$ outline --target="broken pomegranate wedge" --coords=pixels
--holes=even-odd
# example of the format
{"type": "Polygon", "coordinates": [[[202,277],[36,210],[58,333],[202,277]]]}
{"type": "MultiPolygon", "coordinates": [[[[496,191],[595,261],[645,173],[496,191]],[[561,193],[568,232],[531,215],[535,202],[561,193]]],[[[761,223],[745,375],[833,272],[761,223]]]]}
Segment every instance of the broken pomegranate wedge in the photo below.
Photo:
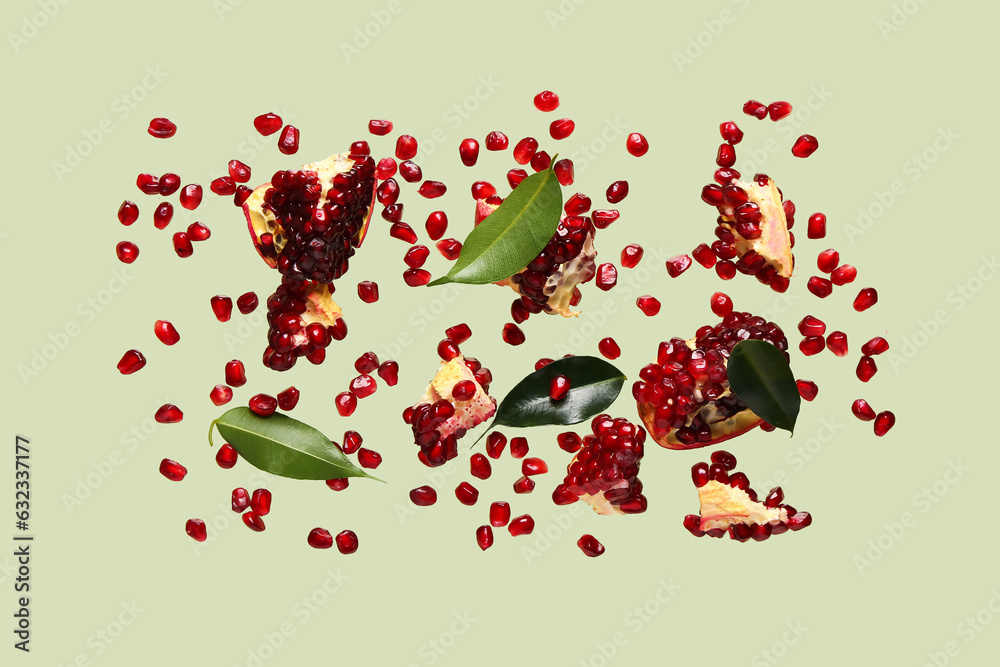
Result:
{"type": "Polygon", "coordinates": [[[484,386],[478,380],[490,376],[476,359],[459,354],[448,361],[442,361],[441,367],[429,384],[423,397],[414,405],[405,409],[402,418],[412,429],[415,443],[421,448],[417,458],[428,467],[437,467],[457,456],[457,440],[464,436],[466,432],[493,416],[496,411],[496,401],[488,395],[489,383],[484,386]],[[473,385],[463,384],[459,391],[455,391],[456,385],[469,382],[473,385]],[[455,398],[456,392],[462,399],[455,398]]]}
{"type": "Polygon", "coordinates": [[[266,263],[292,279],[330,283],[347,271],[350,258],[363,241],[371,216],[375,199],[376,179],[375,162],[369,155],[334,154],[323,161],[303,165],[299,170],[284,170],[276,172],[270,182],[258,186],[244,202],[243,209],[254,245],[266,263]]]}
{"type": "Polygon", "coordinates": [[[700,537],[705,535],[720,538],[728,533],[732,539],[742,542],[752,539],[762,541],[773,535],[801,529],[810,525],[813,517],[807,512],[798,512],[792,507],[783,503],[784,495],[780,487],[772,488],[763,501],[759,503],[757,494],[750,486],[749,480],[744,473],[729,474],[736,466],[736,457],[720,449],[711,455],[712,463],[700,462],[692,466],[692,479],[698,491],[700,506],[699,514],[686,515],[682,524],[694,535],[700,537]]]}
{"type": "MultiPolygon", "coordinates": [[[[571,306],[576,306],[580,298],[578,286],[591,280],[596,274],[596,251],[594,247],[595,226],[589,216],[567,216],[563,215],[556,232],[543,250],[521,271],[495,284],[509,287],[522,297],[512,305],[512,314],[519,323],[530,315],[542,312],[557,313],[565,317],[577,317],[579,312],[570,310],[571,306]]],[[[500,206],[502,199],[496,196],[477,200],[475,219],[477,225],[500,206]]]]}
{"type": "Polygon", "coordinates": [[[330,288],[326,285],[312,281],[296,281],[283,277],[282,283],[267,301],[268,345],[263,354],[263,364],[274,370],[283,371],[292,368],[299,357],[305,357],[314,364],[322,363],[325,358],[325,349],[337,335],[338,322],[342,317],[341,309],[331,297],[330,288]]]}
{"type": "Polygon", "coordinates": [[[553,500],[558,505],[565,505],[581,500],[590,505],[596,513],[603,515],[637,514],[647,510],[647,500],[642,494],[642,483],[638,478],[639,465],[644,453],[645,429],[622,418],[612,419],[608,414],[600,414],[591,420],[592,433],[583,438],[583,445],[568,466],[566,476],[553,492],[553,500]]]}
{"type": "Polygon", "coordinates": [[[733,394],[729,386],[726,369],[730,353],[737,343],[747,338],[769,342],[787,355],[788,341],[779,326],[747,312],[732,312],[714,326],[700,327],[693,339],[672,338],[659,344],[656,361],[643,367],[632,389],[639,415],[655,441],[663,447],[671,449],[692,449],[715,444],[751,430],[765,422],[733,394]]]}

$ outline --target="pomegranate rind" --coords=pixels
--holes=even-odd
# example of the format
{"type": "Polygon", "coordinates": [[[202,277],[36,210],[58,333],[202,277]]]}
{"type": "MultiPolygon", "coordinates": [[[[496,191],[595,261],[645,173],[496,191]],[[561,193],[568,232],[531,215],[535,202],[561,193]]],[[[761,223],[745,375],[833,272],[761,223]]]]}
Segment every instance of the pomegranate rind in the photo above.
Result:
{"type": "Polygon", "coordinates": [[[769,179],[767,184],[762,186],[754,181],[748,182],[734,180],[733,184],[743,189],[748,194],[749,201],[759,206],[761,217],[760,224],[761,234],[759,238],[750,240],[744,238],[737,232],[735,224],[736,220],[732,206],[724,206],[721,211],[723,220],[722,226],[727,228],[736,238],[735,247],[740,256],[751,250],[767,260],[766,265],[772,266],[776,270],[778,275],[788,278],[792,276],[794,262],[791,250],[791,241],[781,197],[773,180],[769,179]]]}
{"type": "Polygon", "coordinates": [[[705,532],[715,529],[727,530],[730,525],[740,523],[749,525],[758,524],[767,524],[776,525],[788,522],[789,517],[785,507],[766,508],[762,503],[752,500],[746,491],[711,479],[708,483],[698,489],[701,522],[699,529],[705,532]]]}
{"type": "Polygon", "coordinates": [[[494,415],[496,411],[496,403],[476,380],[474,373],[465,365],[464,356],[460,355],[450,361],[441,361],[441,367],[428,385],[423,396],[413,407],[426,403],[433,404],[443,399],[453,404],[455,410],[454,415],[440,424],[437,430],[442,438],[452,434],[461,437],[467,431],[482,423],[494,415]],[[452,394],[455,385],[466,380],[473,381],[476,390],[472,397],[466,401],[455,400],[452,394]]]}
{"type": "MultiPolygon", "coordinates": [[[[242,207],[255,249],[269,267],[277,269],[277,257],[268,257],[262,252],[260,239],[263,234],[268,233],[273,235],[276,254],[280,254],[286,243],[286,239],[282,235],[283,231],[277,223],[274,213],[263,207],[265,194],[272,184],[268,182],[255,188],[245,201],[242,207]]],[[[297,169],[304,171],[310,171],[316,173],[323,187],[323,193],[316,207],[321,207],[327,202],[327,192],[331,187],[335,176],[341,173],[345,173],[355,166],[355,162],[349,153],[335,154],[321,161],[305,164],[297,169]]],[[[353,238],[352,244],[356,247],[360,247],[366,235],[372,216],[376,194],[377,178],[372,188],[371,199],[367,205],[365,218],[359,230],[353,238]]]]}

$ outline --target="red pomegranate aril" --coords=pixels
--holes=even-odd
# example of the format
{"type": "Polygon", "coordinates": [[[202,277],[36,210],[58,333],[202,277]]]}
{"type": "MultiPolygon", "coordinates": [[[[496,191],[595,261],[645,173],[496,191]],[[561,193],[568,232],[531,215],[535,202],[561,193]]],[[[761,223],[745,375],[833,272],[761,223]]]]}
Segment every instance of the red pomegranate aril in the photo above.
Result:
{"type": "Polygon", "coordinates": [[[379,367],[379,360],[377,355],[372,350],[364,353],[355,360],[354,367],[357,372],[363,374],[367,373],[369,374],[379,367]]]}
{"type": "Polygon", "coordinates": [[[767,111],[769,116],[772,121],[778,121],[788,116],[792,111],[792,105],[785,101],[772,102],[767,107],[767,111]]]}
{"type": "Polygon", "coordinates": [[[507,181],[510,188],[515,189],[528,175],[526,171],[522,169],[512,169],[507,172],[507,181]]]}
{"type": "Polygon", "coordinates": [[[791,150],[793,155],[800,158],[804,158],[808,157],[818,149],[818,141],[813,135],[805,134],[799,137],[795,142],[791,150]]]}
{"type": "Polygon", "coordinates": [[[234,183],[248,183],[251,177],[251,168],[239,160],[233,159],[227,165],[229,175],[234,183]]]}
{"type": "Polygon", "coordinates": [[[469,483],[462,481],[456,488],[455,493],[458,500],[463,504],[469,506],[476,504],[479,495],[479,491],[469,483]]]}
{"type": "Polygon", "coordinates": [[[226,363],[225,368],[225,372],[226,384],[233,387],[239,387],[244,385],[247,381],[244,364],[239,360],[234,359],[226,363]]]}
{"type": "Polygon", "coordinates": [[[547,473],[549,469],[546,463],[543,459],[535,457],[524,458],[522,462],[522,474],[526,476],[533,476],[547,473]]]}
{"type": "Polygon", "coordinates": [[[352,157],[357,156],[368,156],[371,152],[369,144],[363,140],[358,140],[360,141],[353,142],[350,147],[350,153],[352,157]]]}
{"type": "Polygon", "coordinates": [[[312,547],[318,549],[328,549],[332,547],[334,541],[330,532],[322,528],[318,527],[311,530],[307,537],[307,543],[312,547]]]}
{"type": "Polygon", "coordinates": [[[710,205],[716,206],[720,206],[724,204],[725,200],[722,189],[719,185],[713,184],[708,184],[703,187],[701,194],[701,200],[710,205]]]}
{"type": "Polygon", "coordinates": [[[813,316],[807,314],[798,324],[798,331],[804,336],[823,336],[826,331],[826,326],[824,322],[813,316]]]}
{"type": "Polygon", "coordinates": [[[550,112],[556,110],[559,105],[559,97],[556,93],[546,90],[535,95],[533,102],[536,109],[545,112],[550,112]]]}
{"type": "Polygon", "coordinates": [[[523,475],[517,479],[512,486],[514,493],[519,494],[526,494],[531,493],[537,484],[532,479],[525,475],[523,475]]]}
{"type": "Polygon", "coordinates": [[[247,509],[250,505],[250,494],[245,488],[239,487],[232,491],[231,496],[231,507],[234,512],[241,513],[247,509]]]}
{"type": "Polygon", "coordinates": [[[574,432],[570,431],[558,434],[557,438],[557,442],[560,448],[565,451],[570,453],[574,453],[580,450],[583,445],[583,441],[581,437],[574,432]]]}
{"type": "Polygon", "coordinates": [[[417,242],[417,235],[408,224],[401,222],[399,223],[394,223],[390,229],[389,235],[410,244],[417,242]]]}
{"type": "Polygon", "coordinates": [[[768,116],[768,107],[758,101],[750,99],[743,106],[743,112],[747,115],[752,116],[760,120],[768,116]]]}
{"type": "Polygon", "coordinates": [[[166,424],[179,423],[183,418],[183,413],[176,405],[170,404],[164,404],[154,413],[154,420],[158,423],[166,424]]]}
{"type": "Polygon", "coordinates": [[[188,184],[181,189],[179,200],[182,207],[188,210],[195,210],[200,204],[203,197],[203,191],[201,186],[196,184],[188,184]]]}
{"type": "Polygon", "coordinates": [[[490,198],[496,195],[496,189],[493,185],[486,181],[475,181],[471,187],[471,192],[472,198],[477,200],[490,198]]]}
{"type": "Polygon", "coordinates": [[[300,131],[292,125],[286,125],[279,136],[278,143],[278,150],[285,155],[291,155],[297,153],[299,146],[300,131]]]}
{"type": "Polygon", "coordinates": [[[368,122],[368,129],[371,134],[378,136],[384,136],[390,133],[393,128],[393,124],[390,120],[373,119],[368,122]]]}
{"type": "Polygon", "coordinates": [[[361,447],[357,454],[360,466],[367,469],[375,469],[381,464],[382,458],[380,454],[373,450],[361,447]]]}
{"type": "Polygon", "coordinates": [[[200,222],[195,222],[187,227],[186,233],[190,241],[199,242],[209,239],[211,235],[211,231],[207,226],[200,222]]]}
{"type": "Polygon", "coordinates": [[[458,357],[461,353],[457,344],[453,340],[446,338],[439,341],[437,348],[437,352],[441,359],[447,362],[458,357]]]}
{"type": "Polygon", "coordinates": [[[822,213],[813,213],[808,220],[807,233],[807,237],[811,239],[820,239],[825,237],[826,233],[826,216],[822,213]]]}
{"type": "Polygon", "coordinates": [[[120,261],[127,264],[131,264],[137,259],[139,252],[138,247],[133,243],[129,241],[118,242],[116,246],[116,255],[120,261]]]}
{"type": "Polygon", "coordinates": [[[862,346],[861,350],[863,355],[870,356],[874,356],[886,352],[889,348],[889,343],[884,337],[874,337],[862,346]]]}
{"type": "Polygon", "coordinates": [[[128,200],[124,200],[117,213],[117,216],[120,223],[125,226],[129,226],[135,223],[139,216],[139,208],[135,203],[128,200]]]}
{"type": "Polygon", "coordinates": [[[204,542],[207,538],[207,531],[205,521],[198,519],[190,519],[186,521],[185,529],[187,534],[195,540],[199,542],[204,542]]]}
{"type": "Polygon", "coordinates": [[[437,500],[437,495],[435,490],[431,486],[425,485],[412,489],[409,493],[409,498],[414,505],[421,506],[429,506],[435,504],[437,500]]]}
{"type": "Polygon", "coordinates": [[[507,438],[501,433],[497,431],[491,431],[487,437],[486,451],[488,456],[493,459],[498,459],[501,455],[507,443],[507,438]]]}
{"type": "Polygon", "coordinates": [[[488,525],[482,525],[476,529],[476,538],[478,546],[484,551],[491,547],[494,542],[494,537],[492,527],[488,525]]]}
{"type": "Polygon", "coordinates": [[[182,481],[188,472],[186,467],[179,463],[170,459],[163,458],[159,466],[159,472],[170,481],[182,481]]]}
{"type": "Polygon", "coordinates": [[[374,378],[367,374],[361,374],[353,379],[350,384],[350,392],[359,399],[365,398],[373,394],[377,389],[377,384],[374,378]]]}
{"type": "Polygon", "coordinates": [[[508,526],[508,531],[513,537],[532,534],[535,524],[534,520],[529,514],[525,514],[511,520],[508,526]]]}
{"type": "Polygon", "coordinates": [[[876,419],[876,414],[866,400],[862,399],[856,399],[852,405],[852,412],[860,421],[871,421],[876,419]]]}
{"type": "Polygon", "coordinates": [[[806,336],[799,344],[800,351],[806,356],[812,356],[821,352],[825,347],[825,342],[823,336],[806,336]]]}
{"type": "Polygon", "coordinates": [[[480,453],[474,453],[470,459],[470,471],[473,476],[483,480],[488,479],[491,475],[492,469],[487,457],[480,453]]]}
{"type": "Polygon", "coordinates": [[[439,250],[440,254],[450,261],[454,261],[459,258],[463,245],[456,239],[450,238],[448,239],[442,239],[436,243],[436,248],[439,250]]]}
{"type": "Polygon", "coordinates": [[[573,132],[575,128],[575,122],[568,118],[563,118],[552,122],[549,127],[550,136],[555,140],[561,140],[570,136],[573,132]]]}
{"type": "Polygon", "coordinates": [[[873,358],[865,355],[861,357],[861,358],[856,369],[856,374],[859,380],[863,382],[868,382],[877,372],[877,366],[873,358]]]}
{"type": "Polygon", "coordinates": [[[536,371],[552,363],[554,360],[550,358],[542,358],[537,360],[534,366],[534,368],[536,371]]]}
{"type": "Polygon", "coordinates": [[[241,517],[243,522],[247,527],[256,532],[263,532],[266,527],[262,518],[257,514],[252,511],[247,511],[241,517]]]}
{"type": "Polygon", "coordinates": [[[733,312],[733,301],[727,294],[720,292],[714,292],[710,301],[710,306],[713,313],[720,317],[724,317],[733,312]]]}
{"type": "Polygon", "coordinates": [[[597,270],[595,283],[597,287],[603,291],[608,291],[616,285],[618,275],[616,267],[610,263],[604,263],[599,266],[597,270]]]}
{"type": "Polygon", "coordinates": [[[819,253],[817,259],[817,265],[820,271],[830,274],[839,266],[839,253],[834,249],[828,249],[819,253]]]}
{"type": "Polygon", "coordinates": [[[730,280],[734,278],[737,271],[735,263],[729,260],[720,260],[715,266],[716,273],[722,280],[730,280]]]}
{"type": "Polygon", "coordinates": [[[796,380],[796,385],[800,396],[803,400],[810,401],[814,400],[818,393],[818,386],[814,382],[806,380],[796,380]]]}
{"type": "Polygon", "coordinates": [[[422,183],[418,190],[418,194],[427,199],[433,199],[442,196],[447,190],[445,184],[439,181],[433,181],[427,180],[422,183]]]}
{"type": "Polygon", "coordinates": [[[560,185],[567,187],[573,184],[575,177],[573,160],[567,159],[563,159],[556,162],[553,167],[553,171],[560,185]]]}
{"type": "Polygon", "coordinates": [[[355,553],[359,547],[359,541],[357,536],[352,530],[345,530],[339,533],[338,533],[335,539],[338,549],[342,555],[349,555],[355,553]]]}
{"type": "Polygon", "coordinates": [[[717,258],[711,247],[707,243],[702,243],[693,250],[691,254],[694,260],[698,262],[702,266],[707,269],[713,267],[717,261],[717,258]]]}
{"type": "Polygon", "coordinates": [[[497,131],[492,131],[487,136],[485,140],[485,146],[488,151],[499,151],[506,150],[510,142],[504,133],[497,131]]]}
{"type": "Polygon", "coordinates": [[[807,289],[814,295],[820,298],[825,298],[831,294],[833,289],[833,286],[830,280],[812,275],[807,282],[807,289]]]}
{"type": "Polygon", "coordinates": [[[416,164],[408,159],[399,163],[398,170],[403,180],[409,183],[414,183],[422,179],[422,169],[416,164]]]}
{"type": "Polygon", "coordinates": [[[524,437],[513,437],[510,442],[510,452],[512,457],[516,459],[521,459],[525,457],[529,450],[529,445],[527,439],[524,437]]]}
{"type": "Polygon", "coordinates": [[[373,281],[360,281],[357,286],[358,297],[365,303],[374,303],[378,301],[379,297],[379,289],[377,283],[373,281]]]}
{"type": "Polygon", "coordinates": [[[550,399],[554,401],[560,401],[565,398],[571,388],[571,382],[566,376],[561,374],[552,378],[550,382],[549,395],[550,399]]]}
{"type": "Polygon", "coordinates": [[[530,165],[535,172],[543,171],[549,168],[551,164],[551,158],[547,152],[543,150],[535,153],[530,160],[530,165]]]}
{"type": "Polygon", "coordinates": [[[230,176],[216,178],[210,182],[210,190],[215,194],[221,196],[229,196],[234,194],[236,190],[236,183],[230,176]]]}
{"type": "Polygon", "coordinates": [[[460,323],[446,329],[445,333],[446,337],[458,344],[466,342],[472,335],[472,331],[468,324],[464,323],[460,323]]]}
{"type": "Polygon", "coordinates": [[[397,163],[392,157],[386,157],[379,160],[376,167],[376,174],[380,180],[386,180],[394,176],[397,172],[397,163]]]}
{"type": "Polygon", "coordinates": [[[179,257],[184,258],[190,257],[193,253],[193,246],[191,241],[186,232],[177,232],[172,236],[172,241],[175,252],[179,257]]]}
{"type": "Polygon", "coordinates": [[[147,362],[143,354],[139,351],[135,349],[129,349],[122,357],[117,364],[117,368],[122,375],[130,375],[140,370],[145,366],[147,362]]]}
{"type": "Polygon", "coordinates": [[[226,443],[219,450],[216,455],[216,462],[218,466],[224,469],[230,469],[234,467],[238,461],[239,456],[235,449],[230,444],[226,443]]]}
{"type": "Polygon", "coordinates": [[[621,349],[615,340],[611,337],[607,337],[598,342],[598,350],[604,357],[610,360],[617,359],[621,354],[621,349]]]}
{"type": "Polygon", "coordinates": [[[478,159],[479,153],[479,145],[478,141],[472,138],[466,138],[460,143],[459,150],[460,157],[464,165],[470,167],[475,165],[478,159]]]}
{"type": "Polygon", "coordinates": [[[250,398],[248,405],[251,411],[260,416],[265,417],[272,415],[278,407],[277,399],[275,397],[263,393],[257,394],[250,398]]]}
{"type": "Polygon", "coordinates": [[[870,308],[877,303],[878,299],[877,291],[873,288],[864,288],[858,294],[853,303],[853,308],[858,312],[862,312],[870,308]]]}
{"type": "Polygon", "coordinates": [[[740,171],[730,168],[719,168],[714,173],[713,178],[719,185],[724,186],[730,185],[734,179],[738,179],[742,176],[740,171]]]}
{"type": "Polygon", "coordinates": [[[400,160],[409,160],[416,156],[418,146],[417,141],[413,136],[403,134],[397,138],[395,149],[395,156],[400,160]]]}
{"type": "Polygon", "coordinates": [[[514,346],[520,345],[525,342],[525,336],[522,330],[515,323],[508,323],[504,325],[502,332],[502,338],[507,343],[514,346]]]}
{"type": "Polygon", "coordinates": [[[463,381],[456,383],[452,390],[452,398],[456,401],[467,401],[473,398],[476,393],[477,389],[475,382],[471,380],[463,380],[463,381]]]}
{"type": "MultiPolygon", "coordinates": [[[[592,212],[591,216],[594,226],[598,229],[604,229],[608,227],[620,217],[620,211],[613,209],[597,209],[592,212]]],[[[587,206],[589,209],[590,203],[589,198],[587,198],[587,206]]]]}
{"type": "Polygon", "coordinates": [[[277,132],[282,128],[283,124],[281,117],[273,113],[265,113],[255,118],[253,122],[255,129],[263,136],[268,136],[277,132]]]}
{"type": "Polygon", "coordinates": [[[253,513],[259,516],[264,516],[269,514],[272,501],[272,495],[270,491],[266,489],[260,488],[253,491],[250,501],[250,507],[253,513]]]}
{"type": "Polygon", "coordinates": [[[742,131],[735,122],[731,121],[720,123],[720,133],[723,139],[729,144],[734,145],[739,144],[744,135],[742,131]]]}
{"type": "Polygon", "coordinates": [[[180,340],[180,336],[173,324],[168,321],[158,320],[154,324],[154,333],[160,342],[169,346],[176,344],[180,340]]]}
{"type": "Polygon", "coordinates": [[[352,392],[342,392],[335,397],[335,405],[338,412],[342,417],[347,417],[353,414],[357,406],[357,398],[352,392]]]}
{"type": "Polygon", "coordinates": [[[516,144],[513,150],[513,157],[516,162],[521,165],[525,165],[529,163],[536,152],[538,147],[538,141],[531,137],[525,137],[516,144]]]}
{"type": "Polygon", "coordinates": [[[388,386],[395,386],[398,381],[398,363],[392,360],[387,360],[378,367],[378,375],[385,381],[388,386]]]}
{"type": "Polygon", "coordinates": [[[895,424],[895,415],[890,411],[883,411],[876,416],[874,426],[874,432],[876,436],[881,437],[885,435],[895,424]]]}
{"type": "Polygon", "coordinates": [[[615,204],[625,199],[629,192],[629,186],[627,181],[614,181],[607,189],[606,194],[606,198],[609,203],[615,204]]]}
{"type": "Polygon", "coordinates": [[[685,254],[686,255],[679,255],[669,259],[666,262],[666,266],[668,274],[671,278],[676,278],[688,269],[692,264],[692,260],[690,256],[685,254]]]}
{"type": "Polygon", "coordinates": [[[593,536],[589,534],[585,534],[577,540],[577,545],[586,556],[591,557],[597,557],[601,555],[605,552],[605,547],[593,536]]]}
{"type": "Polygon", "coordinates": [[[636,306],[647,316],[654,316],[658,314],[661,308],[661,302],[654,297],[647,295],[637,297],[636,306]]]}
{"type": "Polygon", "coordinates": [[[164,229],[171,222],[174,212],[173,206],[168,202],[161,202],[154,211],[153,218],[154,226],[158,229],[164,229]]]}
{"type": "Polygon", "coordinates": [[[296,387],[291,386],[277,394],[277,403],[281,410],[286,411],[290,411],[296,406],[300,396],[300,392],[296,387]]]}
{"type": "Polygon", "coordinates": [[[237,188],[233,198],[235,206],[240,207],[243,205],[252,193],[252,190],[246,186],[241,184],[237,188]]]}
{"type": "Polygon", "coordinates": [[[379,185],[376,191],[376,200],[384,206],[395,204],[399,196],[400,190],[399,184],[393,178],[389,178],[379,185]]]}
{"type": "Polygon", "coordinates": [[[848,342],[846,333],[838,331],[834,331],[827,337],[826,344],[827,348],[837,357],[845,357],[848,353],[848,342]]]}
{"type": "Polygon", "coordinates": [[[732,167],[735,163],[736,159],[736,152],[732,145],[728,143],[724,143],[719,146],[717,153],[716,163],[719,167],[726,168],[732,167]]]}
{"type": "Polygon", "coordinates": [[[620,258],[623,268],[635,268],[641,260],[645,251],[642,246],[638,244],[629,244],[622,249],[620,258]]]}
{"type": "Polygon", "coordinates": [[[506,526],[509,522],[511,514],[510,506],[507,502],[497,501],[491,504],[489,512],[490,525],[494,527],[501,527],[506,526]]]}
{"type": "Polygon", "coordinates": [[[845,264],[836,268],[831,274],[831,282],[835,285],[840,286],[851,283],[856,279],[857,273],[857,269],[850,265],[845,264]]]}
{"type": "Polygon", "coordinates": [[[576,193],[568,199],[564,205],[564,210],[568,216],[573,216],[582,215],[586,213],[590,210],[592,203],[591,199],[587,196],[581,193],[576,193]]]}
{"type": "Polygon", "coordinates": [[[332,490],[336,491],[340,491],[344,490],[349,487],[349,478],[337,478],[335,479],[330,479],[325,481],[326,486],[332,490]]]}
{"type": "MultiPolygon", "coordinates": [[[[162,196],[166,197],[171,195],[179,189],[181,185],[180,177],[176,174],[167,172],[167,173],[162,175],[159,179],[158,193],[162,196]]],[[[155,194],[155,192],[149,192],[146,194],[155,194]]]]}
{"type": "Polygon", "coordinates": [[[353,454],[359,451],[363,442],[361,434],[353,430],[348,430],[344,432],[343,440],[343,444],[341,448],[345,454],[353,454]]]}
{"type": "Polygon", "coordinates": [[[211,307],[216,317],[219,322],[225,322],[229,320],[231,316],[233,303],[230,297],[219,295],[211,297],[211,307]]]}
{"type": "Polygon", "coordinates": [[[148,134],[156,138],[169,138],[175,135],[177,128],[176,124],[166,118],[158,117],[151,120],[147,128],[148,134]]]}
{"type": "Polygon", "coordinates": [[[423,269],[409,269],[403,272],[403,278],[407,285],[414,287],[425,286],[431,281],[431,274],[427,271],[423,269]]]}
{"type": "Polygon", "coordinates": [[[630,133],[626,140],[626,151],[635,157],[641,157],[647,153],[649,149],[649,145],[647,139],[640,133],[630,133]]]}

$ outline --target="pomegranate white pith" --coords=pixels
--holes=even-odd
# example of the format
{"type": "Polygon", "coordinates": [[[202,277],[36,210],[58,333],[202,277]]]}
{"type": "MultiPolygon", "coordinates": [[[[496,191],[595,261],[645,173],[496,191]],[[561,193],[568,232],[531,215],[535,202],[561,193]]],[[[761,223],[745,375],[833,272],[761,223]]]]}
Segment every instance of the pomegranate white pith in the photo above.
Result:
{"type": "Polygon", "coordinates": [[[442,366],[428,385],[423,396],[417,404],[426,403],[435,403],[441,400],[452,402],[455,411],[453,415],[436,428],[442,437],[455,433],[460,430],[467,431],[483,422],[494,414],[496,407],[495,400],[490,397],[476,381],[473,373],[465,364],[464,358],[460,355],[451,361],[442,362],[442,366]],[[468,400],[454,401],[452,395],[455,386],[460,382],[469,380],[475,383],[475,394],[468,400]]]}

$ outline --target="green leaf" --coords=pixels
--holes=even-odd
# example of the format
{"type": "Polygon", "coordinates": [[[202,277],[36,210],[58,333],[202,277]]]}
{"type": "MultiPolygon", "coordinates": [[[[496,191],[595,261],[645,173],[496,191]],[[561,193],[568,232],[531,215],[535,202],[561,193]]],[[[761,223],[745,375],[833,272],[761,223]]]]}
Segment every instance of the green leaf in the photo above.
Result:
{"type": "Polygon", "coordinates": [[[493,424],[520,427],[576,424],[604,411],[612,404],[619,394],[626,379],[625,375],[613,365],[599,358],[586,356],[575,356],[557,360],[527,376],[512,389],[499,405],[493,424]],[[550,381],[557,375],[565,375],[570,381],[571,388],[565,397],[559,401],[553,401],[549,396],[550,381]]]}
{"type": "MultiPolygon", "coordinates": [[[[228,411],[212,423],[231,446],[252,465],[266,472],[290,478],[323,480],[350,477],[368,477],[377,480],[356,466],[317,429],[280,413],[265,417],[258,416],[246,407],[237,407],[228,411]]],[[[212,445],[212,428],[210,427],[209,440],[212,445]]]]}
{"type": "Polygon", "coordinates": [[[524,269],[545,247],[557,230],[562,206],[562,191],[551,168],[527,177],[518,185],[496,210],[471,231],[464,243],[458,259],[448,274],[431,282],[430,286],[452,283],[485,284],[500,281],[524,269]]]}
{"type": "Polygon", "coordinates": [[[758,340],[743,340],[734,347],[727,365],[728,382],[733,393],[757,415],[773,426],[792,432],[799,412],[801,400],[794,377],[783,352],[767,342],[758,340]]]}

